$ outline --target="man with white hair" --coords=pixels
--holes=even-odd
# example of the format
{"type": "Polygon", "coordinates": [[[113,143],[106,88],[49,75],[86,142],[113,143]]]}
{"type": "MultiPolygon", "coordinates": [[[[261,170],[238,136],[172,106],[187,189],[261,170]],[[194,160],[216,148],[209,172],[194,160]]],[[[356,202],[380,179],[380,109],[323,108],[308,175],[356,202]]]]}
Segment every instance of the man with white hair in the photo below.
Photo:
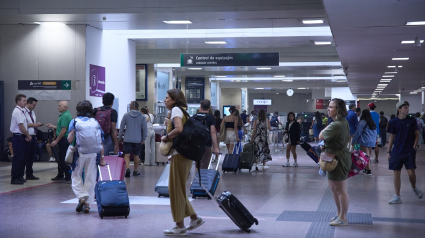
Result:
{"type": "Polygon", "coordinates": [[[49,123],[46,126],[52,129],[56,129],[56,139],[51,142],[52,150],[57,144],[58,146],[59,156],[59,160],[57,160],[58,166],[58,173],[56,177],[51,179],[53,181],[61,181],[67,183],[71,183],[71,173],[69,172],[70,168],[65,162],[65,158],[67,150],[69,146],[67,139],[68,135],[68,131],[69,125],[72,119],[72,117],[68,109],[68,101],[60,101],[58,105],[58,110],[60,113],[58,121],[56,126],[49,123]]]}

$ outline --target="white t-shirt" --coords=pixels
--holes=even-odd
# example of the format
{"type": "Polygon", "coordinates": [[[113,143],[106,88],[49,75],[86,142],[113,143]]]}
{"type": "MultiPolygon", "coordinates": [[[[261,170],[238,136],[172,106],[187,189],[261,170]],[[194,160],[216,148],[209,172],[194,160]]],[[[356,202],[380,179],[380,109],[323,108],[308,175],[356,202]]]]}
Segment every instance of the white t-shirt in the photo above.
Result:
{"type": "MultiPolygon", "coordinates": [[[[151,117],[149,121],[147,120],[147,126],[148,130],[153,130],[153,124],[151,120],[153,119],[151,117]]],[[[149,118],[149,115],[147,114],[143,114],[143,116],[147,119],[149,118]]]]}
{"type": "Polygon", "coordinates": [[[19,124],[23,124],[26,130],[28,130],[27,122],[26,117],[26,110],[18,106],[16,106],[13,111],[11,120],[10,131],[13,133],[22,133],[19,128],[19,124]]]}
{"type": "MultiPolygon", "coordinates": [[[[29,109],[25,107],[26,113],[27,111],[26,115],[26,119],[28,124],[35,124],[36,122],[36,116],[33,110],[32,112],[32,116],[33,120],[32,121],[30,114],[29,116],[30,111],[29,109]]],[[[36,129],[33,127],[28,127],[28,133],[31,135],[36,135],[36,129]]]]}
{"type": "MultiPolygon", "coordinates": [[[[173,107],[172,111],[171,112],[171,119],[172,121],[174,117],[179,117],[183,119],[184,114],[183,114],[182,110],[178,107],[173,107]]],[[[172,154],[172,155],[176,155],[180,153],[177,152],[177,150],[174,150],[172,154]]]]}
{"type": "Polygon", "coordinates": [[[154,118],[153,114],[151,114],[149,113],[150,119],[150,121],[153,125],[154,123],[154,118]]]}

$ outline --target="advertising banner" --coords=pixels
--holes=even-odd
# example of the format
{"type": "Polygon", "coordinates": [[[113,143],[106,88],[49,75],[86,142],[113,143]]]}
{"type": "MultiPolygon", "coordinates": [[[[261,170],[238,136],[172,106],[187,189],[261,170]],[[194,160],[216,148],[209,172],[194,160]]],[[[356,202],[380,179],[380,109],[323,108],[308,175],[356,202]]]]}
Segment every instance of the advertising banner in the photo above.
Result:
{"type": "Polygon", "coordinates": [[[102,97],[105,92],[105,67],[103,67],[95,65],[90,64],[90,96],[98,97],[102,97]]]}
{"type": "Polygon", "coordinates": [[[205,79],[203,78],[186,78],[186,85],[185,94],[187,101],[187,103],[199,103],[204,99],[205,79]]]}

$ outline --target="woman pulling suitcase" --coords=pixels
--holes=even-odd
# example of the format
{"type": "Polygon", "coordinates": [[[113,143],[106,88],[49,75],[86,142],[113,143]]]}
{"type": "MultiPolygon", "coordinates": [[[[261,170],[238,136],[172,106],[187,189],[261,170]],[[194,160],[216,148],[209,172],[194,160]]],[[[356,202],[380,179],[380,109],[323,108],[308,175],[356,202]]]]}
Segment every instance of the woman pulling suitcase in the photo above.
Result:
{"type": "MultiPolygon", "coordinates": [[[[175,225],[169,229],[164,231],[164,235],[185,235],[187,230],[192,230],[202,225],[205,221],[197,215],[188,199],[186,192],[186,182],[192,166],[192,161],[179,154],[175,150],[172,154],[170,165],[169,186],[168,185],[170,199],[171,211],[175,225]],[[189,226],[185,227],[184,224],[184,218],[190,216],[191,220],[189,226]]],[[[161,139],[162,142],[172,141],[172,139],[177,137],[183,130],[183,126],[186,121],[183,111],[178,107],[187,108],[186,98],[181,90],[177,89],[169,89],[164,101],[166,108],[171,111],[171,117],[167,127],[167,136],[163,136],[161,139]]]]}

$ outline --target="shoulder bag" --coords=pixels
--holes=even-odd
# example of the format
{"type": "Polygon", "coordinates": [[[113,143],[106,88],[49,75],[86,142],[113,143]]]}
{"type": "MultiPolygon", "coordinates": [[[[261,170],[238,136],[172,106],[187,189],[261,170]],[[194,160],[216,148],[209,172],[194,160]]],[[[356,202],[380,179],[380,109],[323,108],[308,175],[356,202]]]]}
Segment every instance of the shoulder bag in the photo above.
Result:
{"type": "Polygon", "coordinates": [[[220,127],[220,131],[219,140],[221,142],[225,141],[226,137],[226,135],[227,131],[225,127],[225,122],[226,124],[225,118],[223,118],[224,122],[224,124],[220,127]]]}

